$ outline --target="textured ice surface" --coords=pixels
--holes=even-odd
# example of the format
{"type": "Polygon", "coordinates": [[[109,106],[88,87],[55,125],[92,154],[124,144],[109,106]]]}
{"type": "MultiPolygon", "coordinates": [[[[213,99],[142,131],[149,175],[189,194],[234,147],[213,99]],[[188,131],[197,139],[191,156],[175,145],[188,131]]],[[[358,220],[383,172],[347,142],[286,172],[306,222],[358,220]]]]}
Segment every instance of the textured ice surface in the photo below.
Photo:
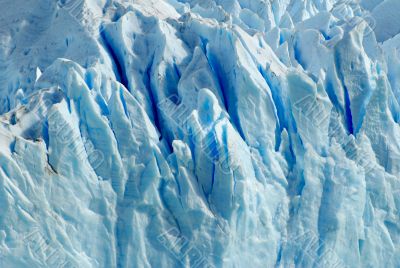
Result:
{"type": "Polygon", "coordinates": [[[0,267],[354,267],[400,267],[400,21],[398,0],[125,0],[1,0],[0,25],[0,267]]]}

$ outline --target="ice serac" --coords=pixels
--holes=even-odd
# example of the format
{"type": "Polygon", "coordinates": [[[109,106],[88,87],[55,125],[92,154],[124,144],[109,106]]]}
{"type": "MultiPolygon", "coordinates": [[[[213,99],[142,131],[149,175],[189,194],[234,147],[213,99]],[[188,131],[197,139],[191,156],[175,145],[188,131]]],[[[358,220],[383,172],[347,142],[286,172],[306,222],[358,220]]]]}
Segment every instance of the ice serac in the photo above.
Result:
{"type": "Polygon", "coordinates": [[[400,267],[400,253],[400,23],[395,14],[399,2],[388,0],[305,0],[185,0],[41,1],[3,0],[8,11],[0,17],[0,267],[322,267],[400,267]]]}

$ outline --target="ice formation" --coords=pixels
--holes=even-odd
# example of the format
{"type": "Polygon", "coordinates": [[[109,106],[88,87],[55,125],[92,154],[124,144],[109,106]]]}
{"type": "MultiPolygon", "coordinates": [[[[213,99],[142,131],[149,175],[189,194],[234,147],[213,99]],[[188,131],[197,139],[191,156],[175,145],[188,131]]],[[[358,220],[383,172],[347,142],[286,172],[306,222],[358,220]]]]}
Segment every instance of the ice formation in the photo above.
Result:
{"type": "Polygon", "coordinates": [[[400,267],[400,21],[398,0],[60,0],[1,0],[0,24],[0,267],[306,267],[400,267]]]}

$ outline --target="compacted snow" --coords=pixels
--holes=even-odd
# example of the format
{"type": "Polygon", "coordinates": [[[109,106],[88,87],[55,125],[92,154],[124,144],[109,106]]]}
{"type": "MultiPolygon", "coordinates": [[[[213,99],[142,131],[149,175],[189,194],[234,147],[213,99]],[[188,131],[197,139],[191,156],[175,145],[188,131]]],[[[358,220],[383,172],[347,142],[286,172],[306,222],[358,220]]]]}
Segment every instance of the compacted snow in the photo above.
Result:
{"type": "Polygon", "coordinates": [[[286,267],[400,267],[400,21],[398,0],[57,0],[1,0],[0,25],[0,267],[286,267]]]}

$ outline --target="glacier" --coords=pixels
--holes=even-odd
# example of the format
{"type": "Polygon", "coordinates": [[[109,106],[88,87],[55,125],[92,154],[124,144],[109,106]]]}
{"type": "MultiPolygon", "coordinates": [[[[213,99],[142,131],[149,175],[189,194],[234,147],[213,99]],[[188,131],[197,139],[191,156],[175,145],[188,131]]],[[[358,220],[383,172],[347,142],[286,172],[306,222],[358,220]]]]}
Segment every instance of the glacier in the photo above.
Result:
{"type": "Polygon", "coordinates": [[[400,267],[400,21],[399,0],[1,0],[0,24],[0,268],[29,267],[283,267],[400,267]]]}

